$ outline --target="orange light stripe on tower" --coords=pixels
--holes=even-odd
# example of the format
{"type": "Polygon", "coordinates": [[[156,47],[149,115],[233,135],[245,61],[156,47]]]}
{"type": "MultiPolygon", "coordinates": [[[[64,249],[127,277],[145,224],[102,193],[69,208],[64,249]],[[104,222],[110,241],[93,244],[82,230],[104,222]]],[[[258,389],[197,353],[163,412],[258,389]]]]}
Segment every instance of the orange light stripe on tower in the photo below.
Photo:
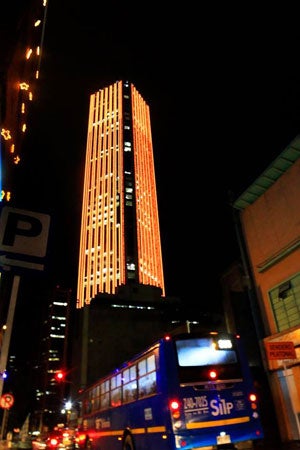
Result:
{"type": "Polygon", "coordinates": [[[158,212],[153,153],[149,108],[133,86],[132,93],[134,132],[135,162],[135,174],[137,198],[138,236],[138,243],[139,247],[138,252],[141,257],[139,260],[139,275],[141,280],[144,284],[148,284],[160,287],[165,295],[164,288],[161,247],[159,229],[158,212]]]}

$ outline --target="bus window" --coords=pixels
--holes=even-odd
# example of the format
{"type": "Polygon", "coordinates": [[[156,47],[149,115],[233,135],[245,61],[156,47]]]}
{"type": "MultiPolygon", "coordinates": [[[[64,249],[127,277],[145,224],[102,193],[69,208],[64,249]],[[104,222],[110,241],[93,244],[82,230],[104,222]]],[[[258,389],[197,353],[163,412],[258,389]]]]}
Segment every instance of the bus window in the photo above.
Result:
{"type": "Polygon", "coordinates": [[[212,368],[217,370],[217,381],[229,381],[241,379],[241,367],[238,361],[237,353],[231,340],[220,339],[209,337],[207,338],[183,339],[177,339],[176,344],[177,358],[178,362],[180,382],[191,384],[196,382],[201,384],[210,381],[209,372],[212,368]]]}
{"type": "Polygon", "coordinates": [[[91,411],[91,403],[89,399],[86,399],[83,404],[84,415],[85,414],[89,414],[91,411]]]}
{"type": "Polygon", "coordinates": [[[127,403],[135,400],[136,398],[137,390],[136,371],[136,367],[135,365],[123,371],[123,403],[127,403]]]}
{"type": "Polygon", "coordinates": [[[179,366],[206,366],[212,364],[231,364],[237,362],[236,352],[231,348],[221,348],[211,339],[205,339],[180,340],[176,342],[179,366]]]}
{"type": "Polygon", "coordinates": [[[121,403],[121,373],[120,373],[111,378],[111,406],[116,407],[114,406],[119,406],[121,403]]]}
{"type": "Polygon", "coordinates": [[[138,386],[139,386],[138,390],[138,394],[139,398],[140,398],[156,393],[156,379],[155,360],[155,356],[151,354],[151,356],[143,360],[138,363],[138,369],[139,377],[138,386]]]}
{"type": "Polygon", "coordinates": [[[109,380],[107,380],[102,383],[101,384],[101,395],[100,399],[101,409],[105,409],[109,407],[109,380]]]}
{"type": "Polygon", "coordinates": [[[98,410],[100,407],[100,386],[96,386],[96,388],[95,388],[93,393],[94,395],[94,401],[93,408],[94,410],[98,410]]]}

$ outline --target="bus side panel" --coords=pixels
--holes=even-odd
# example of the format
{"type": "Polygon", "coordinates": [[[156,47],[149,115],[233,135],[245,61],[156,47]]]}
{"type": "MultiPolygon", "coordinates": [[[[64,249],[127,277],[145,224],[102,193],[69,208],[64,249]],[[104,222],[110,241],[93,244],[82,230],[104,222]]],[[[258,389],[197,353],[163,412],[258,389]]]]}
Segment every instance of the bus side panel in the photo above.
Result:
{"type": "Polygon", "coordinates": [[[125,430],[128,430],[132,434],[136,450],[171,450],[175,450],[174,439],[169,431],[170,427],[166,425],[165,414],[165,404],[162,395],[157,395],[126,405],[126,407],[121,406],[105,413],[99,413],[95,419],[96,429],[92,431],[89,429],[89,434],[92,441],[92,446],[94,450],[122,450],[122,445],[121,439],[125,430]],[[113,428],[110,424],[114,424],[113,428]]]}
{"type": "Polygon", "coordinates": [[[166,351],[163,347],[173,345],[161,339],[156,361],[157,377],[157,395],[140,400],[131,406],[127,405],[128,418],[127,422],[122,425],[131,429],[136,443],[136,450],[175,450],[175,440],[172,428],[172,424],[168,406],[169,394],[177,385],[177,377],[168,373],[167,367],[170,366],[170,361],[166,361],[167,355],[172,359],[171,363],[173,368],[175,363],[174,358],[173,351],[166,351]]]}

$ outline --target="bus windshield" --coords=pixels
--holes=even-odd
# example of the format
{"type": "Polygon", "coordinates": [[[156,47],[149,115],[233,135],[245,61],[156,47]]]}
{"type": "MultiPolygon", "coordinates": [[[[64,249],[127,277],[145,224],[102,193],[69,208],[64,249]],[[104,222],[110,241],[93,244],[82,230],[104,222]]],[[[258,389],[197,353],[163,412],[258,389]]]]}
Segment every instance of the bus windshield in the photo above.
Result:
{"type": "Polygon", "coordinates": [[[204,338],[182,339],[177,339],[175,342],[180,381],[182,383],[196,383],[207,382],[209,378],[208,374],[210,369],[217,369],[217,377],[211,381],[218,382],[228,380],[241,379],[240,366],[235,348],[233,342],[229,339],[210,337],[204,338]]]}

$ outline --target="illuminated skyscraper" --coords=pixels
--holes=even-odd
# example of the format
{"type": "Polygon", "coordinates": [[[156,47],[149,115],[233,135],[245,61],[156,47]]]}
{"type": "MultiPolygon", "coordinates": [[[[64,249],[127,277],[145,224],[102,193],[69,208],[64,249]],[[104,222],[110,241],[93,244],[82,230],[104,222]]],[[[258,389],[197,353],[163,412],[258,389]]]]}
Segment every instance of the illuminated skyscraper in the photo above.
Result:
{"type": "Polygon", "coordinates": [[[136,89],[134,85],[127,82],[119,81],[91,95],[90,102],[84,180],[78,274],[77,301],[78,309],[88,304],[99,294],[116,294],[120,286],[131,284],[153,286],[161,289],[162,297],[165,293],[159,223],[154,162],[149,107],[136,89]]]}

